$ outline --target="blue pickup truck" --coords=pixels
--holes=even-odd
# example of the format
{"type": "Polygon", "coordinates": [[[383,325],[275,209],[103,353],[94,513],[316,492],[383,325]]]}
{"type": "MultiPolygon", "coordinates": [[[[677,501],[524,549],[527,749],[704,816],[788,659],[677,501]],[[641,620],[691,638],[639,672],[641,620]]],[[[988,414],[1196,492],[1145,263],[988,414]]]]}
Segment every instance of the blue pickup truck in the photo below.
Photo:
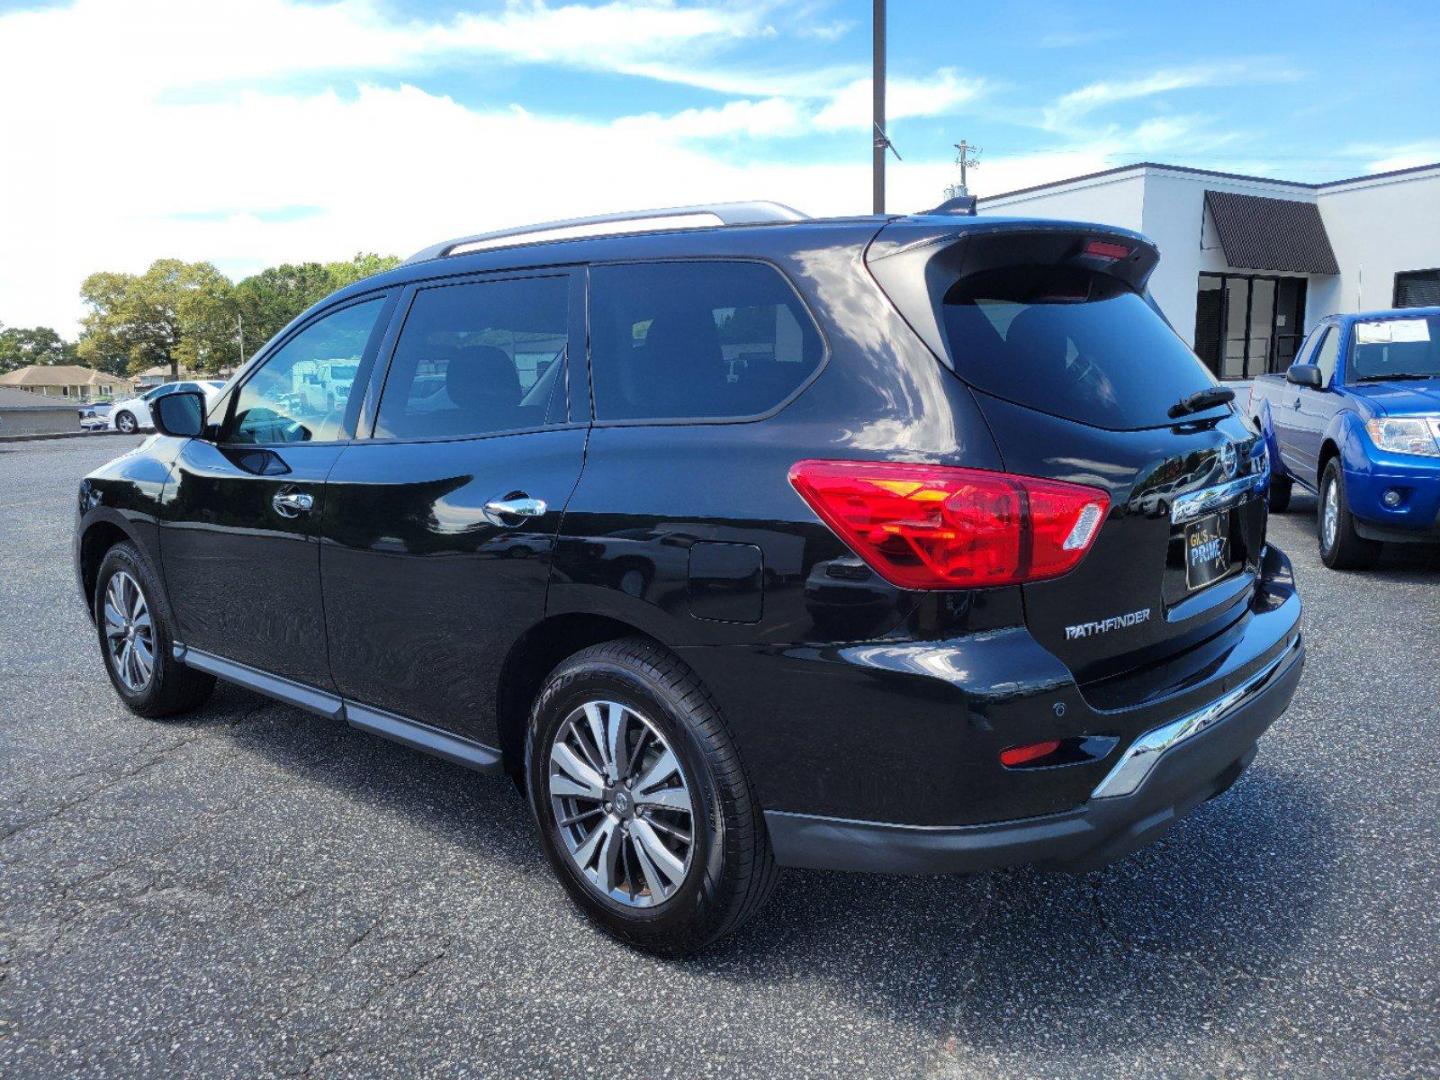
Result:
{"type": "Polygon", "coordinates": [[[1373,566],[1384,542],[1440,542],[1440,308],[1414,308],[1326,317],[1307,338],[1285,375],[1262,375],[1253,382],[1247,412],[1266,439],[1272,462],[1270,500],[1271,510],[1284,511],[1295,483],[1317,494],[1319,549],[1326,566],[1339,569],[1373,566]]]}

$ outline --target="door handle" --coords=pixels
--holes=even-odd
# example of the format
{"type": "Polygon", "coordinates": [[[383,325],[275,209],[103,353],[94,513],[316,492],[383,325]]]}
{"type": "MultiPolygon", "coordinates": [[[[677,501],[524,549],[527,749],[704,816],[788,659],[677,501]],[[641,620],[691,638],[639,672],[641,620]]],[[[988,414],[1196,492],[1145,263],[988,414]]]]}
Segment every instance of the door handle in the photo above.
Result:
{"type": "Polygon", "coordinates": [[[515,495],[502,499],[491,500],[484,505],[483,512],[486,519],[497,526],[510,527],[518,525],[520,521],[508,520],[518,518],[522,519],[539,517],[547,513],[546,501],[522,495],[515,495]]]}
{"type": "Polygon", "coordinates": [[[294,519],[302,513],[307,513],[313,509],[314,499],[312,495],[290,488],[286,488],[277,492],[272,499],[272,505],[276,512],[283,517],[294,519]]]}

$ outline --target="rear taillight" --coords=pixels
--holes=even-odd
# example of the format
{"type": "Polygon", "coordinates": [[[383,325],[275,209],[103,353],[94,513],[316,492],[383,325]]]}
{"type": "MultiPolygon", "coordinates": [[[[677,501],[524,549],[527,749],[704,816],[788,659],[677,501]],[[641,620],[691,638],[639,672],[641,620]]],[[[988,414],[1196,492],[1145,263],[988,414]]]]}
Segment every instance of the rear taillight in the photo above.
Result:
{"type": "Polygon", "coordinates": [[[914,589],[955,589],[1002,586],[1057,577],[1073,569],[1088,551],[1109,508],[1107,493],[1090,487],[1018,475],[956,467],[885,462],[805,460],[790,469],[791,484],[825,523],[881,576],[898,587],[914,589]]]}

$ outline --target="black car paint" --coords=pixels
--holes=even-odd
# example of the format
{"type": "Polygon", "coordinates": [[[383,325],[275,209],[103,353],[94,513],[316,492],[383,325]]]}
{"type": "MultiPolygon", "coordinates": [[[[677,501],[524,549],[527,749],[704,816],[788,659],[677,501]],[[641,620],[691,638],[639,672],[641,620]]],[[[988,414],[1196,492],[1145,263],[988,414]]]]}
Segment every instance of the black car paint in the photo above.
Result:
{"type": "MultiPolygon", "coordinates": [[[[87,478],[75,549],[84,579],[91,526],[119,528],[161,564],[186,645],[324,691],[326,711],[420,725],[443,754],[442,730],[463,740],[470,765],[497,766],[517,743],[504,692],[537,628],[595,617],[656,639],[684,657],[716,696],[766,811],[912,825],[969,825],[1074,811],[1137,734],[1216,697],[1298,642],[1298,603],[1283,555],[1263,546],[1264,510],[1256,501],[1236,511],[1244,563],[1232,581],[1188,609],[1174,601],[1163,566],[1125,562],[1131,544],[1169,528],[1166,499],[1213,481],[1217,447],[1229,440],[1250,447],[1255,437],[1229,407],[1162,427],[1120,433],[1090,428],[985,396],[958,379],[870,274],[864,255],[886,222],[862,219],[566,241],[479,252],[406,266],[348,288],[300,318],[257,355],[211,410],[212,435],[230,407],[235,388],[287,337],[322,310],[377,293],[391,300],[355,382],[343,443],[236,449],[159,437],[87,478]],[[570,422],[541,430],[463,439],[400,441],[369,439],[406,290],[417,282],[546,267],[571,271],[582,296],[586,264],[637,258],[760,259],[780,269],[800,293],[824,332],[827,358],[811,381],[765,416],[737,422],[592,422],[581,309],[568,356],[570,422]],[[1042,584],[965,592],[907,593],[874,576],[808,509],[785,479],[796,459],[865,458],[1005,469],[1104,487],[1113,509],[1096,549],[1071,576],[1042,584]],[[1066,643],[1064,623],[1118,615],[1114,575],[1131,575],[1156,615],[1121,638],[1066,643]],[[996,757],[1005,746],[1061,737],[1084,751],[1051,769],[1004,769],[996,757]],[[498,528],[477,512],[486,500],[521,491],[551,507],[534,526],[498,528]],[[289,484],[315,493],[317,508],[301,525],[266,513],[270,493],[289,484]]],[[[961,226],[937,219],[896,223],[904,245],[932,244],[961,226]]],[[[1013,222],[970,221],[969,230],[1017,228],[1013,222]]]]}

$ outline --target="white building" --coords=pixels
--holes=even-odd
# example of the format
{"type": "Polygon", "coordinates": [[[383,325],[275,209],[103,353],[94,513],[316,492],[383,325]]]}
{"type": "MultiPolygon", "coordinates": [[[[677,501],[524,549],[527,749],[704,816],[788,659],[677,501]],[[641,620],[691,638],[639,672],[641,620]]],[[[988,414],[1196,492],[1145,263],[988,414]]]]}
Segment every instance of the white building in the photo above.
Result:
{"type": "Polygon", "coordinates": [[[1151,292],[1173,325],[1222,378],[1239,378],[1287,367],[1306,331],[1328,313],[1440,304],[1440,163],[1323,184],[1266,179],[1156,163],[1142,163],[979,199],[979,213],[1083,220],[1126,227],[1145,234],[1158,244],[1162,258],[1151,280],[1151,292]]]}

